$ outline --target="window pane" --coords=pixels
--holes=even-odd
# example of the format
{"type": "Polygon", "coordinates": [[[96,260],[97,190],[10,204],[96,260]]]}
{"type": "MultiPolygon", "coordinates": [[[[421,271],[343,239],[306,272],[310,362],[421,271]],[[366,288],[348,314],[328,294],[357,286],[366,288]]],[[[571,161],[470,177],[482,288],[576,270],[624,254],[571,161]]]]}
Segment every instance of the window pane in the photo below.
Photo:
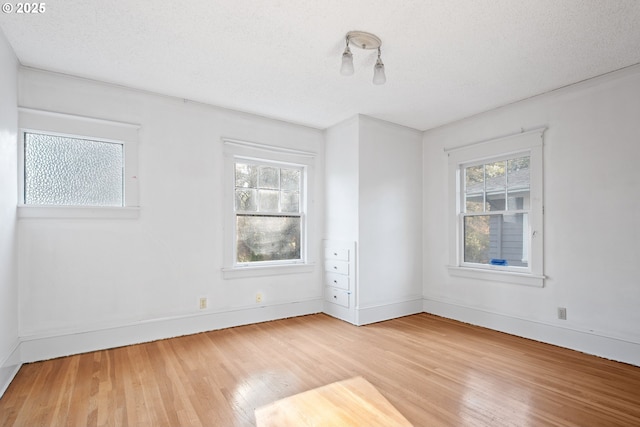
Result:
{"type": "Polygon", "coordinates": [[[257,211],[257,193],[255,189],[236,189],[235,194],[235,204],[236,210],[253,211],[257,211]]]}
{"type": "Polygon", "coordinates": [[[530,170],[529,166],[530,162],[530,158],[528,156],[509,160],[507,170],[508,210],[525,209],[529,208],[530,174],[530,170]]]}
{"type": "Polygon", "coordinates": [[[506,188],[506,161],[500,161],[491,163],[485,165],[485,186],[487,206],[487,210],[490,211],[505,210],[506,188]]]}
{"type": "Polygon", "coordinates": [[[489,220],[489,216],[472,216],[464,218],[464,261],[467,262],[487,264],[489,260],[489,237],[490,233],[489,220]]]}
{"type": "Polygon", "coordinates": [[[281,191],[281,212],[299,212],[299,192],[281,191]]]}
{"type": "Polygon", "coordinates": [[[298,169],[286,169],[282,168],[281,171],[281,189],[284,190],[299,191],[300,187],[300,175],[301,171],[298,169]]]}
{"type": "Polygon", "coordinates": [[[259,166],[259,188],[274,189],[279,189],[279,168],[267,166],[259,166]]]}
{"type": "Polygon", "coordinates": [[[254,165],[240,163],[236,163],[235,168],[235,186],[243,188],[257,188],[257,171],[258,167],[254,165]]]}
{"type": "Polygon", "coordinates": [[[497,193],[489,194],[486,195],[487,211],[501,211],[506,210],[505,199],[505,191],[497,193]]]}
{"type": "Polygon", "coordinates": [[[483,212],[484,210],[483,206],[484,198],[484,168],[483,164],[478,166],[470,167],[465,169],[465,206],[466,212],[483,212]]]}
{"type": "Polygon", "coordinates": [[[503,265],[521,267],[528,267],[528,248],[529,244],[527,214],[521,213],[517,214],[505,214],[470,216],[464,217],[464,261],[472,263],[503,265]]]}
{"type": "Polygon", "coordinates": [[[507,202],[507,210],[521,210],[529,208],[528,204],[529,200],[529,192],[525,193],[519,193],[518,192],[519,196],[515,196],[510,193],[507,202]]]}
{"type": "Polygon", "coordinates": [[[488,211],[497,211],[529,209],[529,185],[530,177],[529,172],[530,156],[524,156],[503,161],[498,161],[476,166],[465,168],[464,186],[465,198],[465,212],[474,213],[488,211]]]}
{"type": "Polygon", "coordinates": [[[529,188],[530,162],[530,156],[513,159],[508,160],[508,189],[529,188]]]}
{"type": "Polygon", "coordinates": [[[26,133],[24,151],[25,159],[25,204],[92,206],[123,206],[123,144],[86,140],[60,136],[26,133]]]}
{"type": "Polygon", "coordinates": [[[279,212],[279,192],[272,190],[258,190],[259,202],[259,212],[279,212]]]}
{"type": "Polygon", "coordinates": [[[466,212],[483,212],[483,195],[481,194],[482,195],[467,196],[466,203],[466,212]]]}
{"type": "Polygon", "coordinates": [[[238,215],[236,220],[237,224],[236,234],[237,238],[237,262],[247,262],[281,260],[296,260],[301,258],[300,241],[301,217],[265,216],[238,215]]]}

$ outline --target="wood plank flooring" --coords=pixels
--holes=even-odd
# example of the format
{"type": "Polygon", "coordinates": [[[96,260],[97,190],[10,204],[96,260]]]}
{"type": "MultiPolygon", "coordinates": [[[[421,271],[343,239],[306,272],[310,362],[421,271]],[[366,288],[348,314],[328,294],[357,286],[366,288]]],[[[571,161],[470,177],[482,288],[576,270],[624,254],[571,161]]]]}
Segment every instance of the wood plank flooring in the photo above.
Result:
{"type": "Polygon", "coordinates": [[[423,313],[363,327],[356,327],[322,314],[239,327],[68,357],[24,365],[0,401],[0,426],[255,426],[254,409],[276,400],[331,383],[358,376],[365,378],[415,426],[640,426],[640,368],[464,324],[423,313]]]}
{"type": "Polygon", "coordinates": [[[282,399],[268,405],[260,407],[255,410],[256,422],[258,427],[301,427],[334,426],[401,427],[414,427],[388,401],[375,387],[362,377],[355,377],[345,380],[336,382],[282,399]]]}

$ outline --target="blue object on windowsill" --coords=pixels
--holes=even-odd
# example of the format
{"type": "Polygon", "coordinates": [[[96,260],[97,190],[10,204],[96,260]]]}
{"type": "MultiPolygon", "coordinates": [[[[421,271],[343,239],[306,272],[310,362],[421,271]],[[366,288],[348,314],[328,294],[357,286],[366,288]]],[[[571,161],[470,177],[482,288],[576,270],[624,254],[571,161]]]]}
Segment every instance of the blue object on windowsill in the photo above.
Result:
{"type": "Polygon", "coordinates": [[[491,259],[490,262],[491,265],[503,266],[507,266],[508,264],[507,260],[505,259],[491,259]]]}

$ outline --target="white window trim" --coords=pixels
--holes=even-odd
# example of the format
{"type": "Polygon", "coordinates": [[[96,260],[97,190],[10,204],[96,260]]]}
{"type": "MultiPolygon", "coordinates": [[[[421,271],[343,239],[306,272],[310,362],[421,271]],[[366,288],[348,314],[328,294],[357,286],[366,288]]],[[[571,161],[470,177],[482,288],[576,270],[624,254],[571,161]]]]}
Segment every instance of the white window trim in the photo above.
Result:
{"type": "Polygon", "coordinates": [[[543,244],[543,135],[546,128],[541,128],[503,137],[445,149],[448,159],[449,229],[449,274],[454,276],[540,287],[544,287],[543,244]],[[530,157],[530,192],[531,204],[528,222],[528,232],[530,237],[530,245],[527,249],[530,257],[528,268],[513,268],[488,265],[471,265],[463,262],[463,238],[460,224],[462,208],[461,179],[461,165],[507,157],[527,152],[530,157]]]}
{"type": "Polygon", "coordinates": [[[224,145],[224,154],[223,183],[224,187],[223,216],[225,223],[223,239],[224,247],[223,253],[224,265],[222,269],[223,278],[227,279],[313,272],[316,258],[314,247],[308,243],[316,241],[316,229],[313,190],[315,186],[315,153],[243,141],[227,138],[221,138],[224,145]],[[272,261],[248,264],[235,262],[235,201],[234,194],[235,170],[234,166],[237,161],[248,161],[261,163],[301,166],[305,171],[303,185],[301,205],[302,215],[302,256],[301,260],[272,261]]]}
{"type": "Polygon", "coordinates": [[[139,218],[138,171],[138,133],[140,125],[27,108],[19,107],[19,124],[20,128],[18,157],[18,197],[19,203],[17,207],[18,217],[23,219],[36,218],[49,218],[122,219],[139,218]],[[124,149],[124,206],[120,207],[29,205],[24,204],[24,133],[35,133],[48,134],[102,141],[121,143],[124,149]]]}

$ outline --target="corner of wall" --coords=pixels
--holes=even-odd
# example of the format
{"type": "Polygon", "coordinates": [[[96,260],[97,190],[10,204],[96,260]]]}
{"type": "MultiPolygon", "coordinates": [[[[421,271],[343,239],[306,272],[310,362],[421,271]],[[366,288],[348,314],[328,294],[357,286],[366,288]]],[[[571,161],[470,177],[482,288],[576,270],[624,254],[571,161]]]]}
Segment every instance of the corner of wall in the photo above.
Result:
{"type": "Polygon", "coordinates": [[[7,355],[4,359],[0,359],[0,398],[2,397],[22,365],[20,347],[20,341],[16,340],[14,344],[8,349],[7,355]]]}
{"type": "Polygon", "coordinates": [[[17,222],[16,215],[18,179],[17,166],[17,143],[18,121],[17,101],[18,91],[18,60],[4,35],[0,31],[0,91],[3,95],[0,99],[0,219],[4,226],[0,229],[0,396],[3,394],[20,367],[18,332],[18,280],[16,251],[17,253],[17,222]]]}
{"type": "Polygon", "coordinates": [[[422,298],[418,296],[404,300],[391,302],[387,304],[382,304],[374,306],[356,308],[355,324],[359,326],[388,320],[416,314],[423,312],[423,305],[422,298]]]}

